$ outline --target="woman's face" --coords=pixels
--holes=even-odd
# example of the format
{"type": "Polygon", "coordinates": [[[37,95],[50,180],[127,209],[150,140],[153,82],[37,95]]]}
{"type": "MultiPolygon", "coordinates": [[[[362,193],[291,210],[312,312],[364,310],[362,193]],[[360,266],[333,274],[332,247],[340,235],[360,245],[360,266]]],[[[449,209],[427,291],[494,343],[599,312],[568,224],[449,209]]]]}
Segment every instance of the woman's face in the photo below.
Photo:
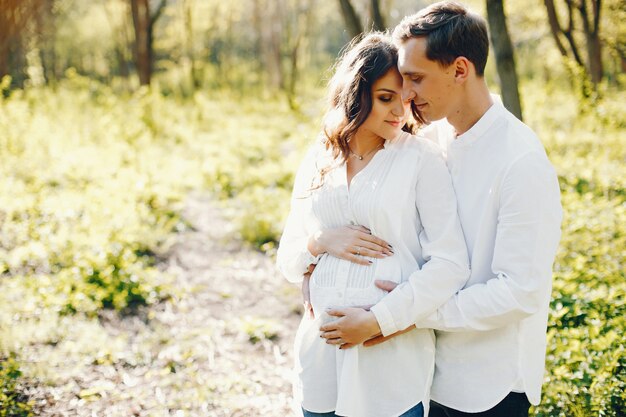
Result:
{"type": "Polygon", "coordinates": [[[394,66],[383,76],[376,81],[372,87],[372,109],[366,120],[358,129],[358,133],[365,135],[374,135],[389,140],[395,138],[400,132],[406,121],[409,114],[410,101],[402,101],[402,78],[397,70],[394,66]]]}

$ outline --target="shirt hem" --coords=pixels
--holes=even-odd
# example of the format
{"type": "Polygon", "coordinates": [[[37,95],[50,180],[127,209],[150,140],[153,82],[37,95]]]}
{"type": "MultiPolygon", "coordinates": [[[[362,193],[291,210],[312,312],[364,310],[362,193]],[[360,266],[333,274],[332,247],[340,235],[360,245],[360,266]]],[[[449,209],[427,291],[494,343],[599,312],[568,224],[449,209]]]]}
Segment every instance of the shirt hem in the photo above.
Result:
{"type": "MultiPolygon", "coordinates": [[[[389,413],[389,417],[398,417],[410,410],[414,407],[421,403],[425,407],[424,402],[425,404],[425,399],[422,399],[400,411],[390,414],[389,413]]],[[[332,411],[339,416],[349,416],[354,415],[349,413],[344,413],[344,411],[340,410],[329,410],[331,411],[326,411],[324,412],[328,412],[332,411]]],[[[306,410],[309,411],[311,410],[306,410]]]]}
{"type": "MultiPolygon", "coordinates": [[[[436,402],[449,408],[459,411],[467,413],[479,413],[487,411],[499,404],[509,393],[513,392],[515,385],[515,380],[504,393],[502,396],[498,396],[498,398],[494,403],[489,402],[487,406],[473,407],[461,407],[450,402],[448,402],[437,399],[435,395],[431,395],[431,400],[436,402]]],[[[524,392],[524,393],[528,399],[528,393],[524,392]]]]}

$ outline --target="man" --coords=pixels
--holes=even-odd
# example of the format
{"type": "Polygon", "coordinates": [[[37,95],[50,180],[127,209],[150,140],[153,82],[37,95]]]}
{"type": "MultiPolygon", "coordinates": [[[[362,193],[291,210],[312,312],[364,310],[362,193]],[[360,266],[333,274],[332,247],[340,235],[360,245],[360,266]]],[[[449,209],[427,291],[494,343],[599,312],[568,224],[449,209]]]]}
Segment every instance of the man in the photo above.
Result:
{"type": "Polygon", "coordinates": [[[454,129],[447,147],[447,159],[458,201],[459,214],[470,256],[471,274],[466,286],[433,313],[424,311],[417,301],[420,294],[419,280],[413,278],[394,289],[395,283],[384,282],[377,285],[392,291],[369,311],[355,308],[336,308],[327,313],[341,318],[320,328],[328,342],[345,348],[382,334],[365,344],[381,343],[396,332],[409,331],[412,326],[435,329],[437,339],[435,372],[431,392],[431,416],[527,416],[530,403],[539,404],[544,368],[547,320],[551,288],[552,266],[560,237],[561,210],[557,178],[541,144],[533,132],[498,103],[493,101],[484,79],[484,70],[488,53],[488,38],[485,20],[457,4],[441,1],[400,22],[393,34],[399,48],[399,69],[403,77],[403,97],[413,101],[427,121],[446,120],[454,129]]]}

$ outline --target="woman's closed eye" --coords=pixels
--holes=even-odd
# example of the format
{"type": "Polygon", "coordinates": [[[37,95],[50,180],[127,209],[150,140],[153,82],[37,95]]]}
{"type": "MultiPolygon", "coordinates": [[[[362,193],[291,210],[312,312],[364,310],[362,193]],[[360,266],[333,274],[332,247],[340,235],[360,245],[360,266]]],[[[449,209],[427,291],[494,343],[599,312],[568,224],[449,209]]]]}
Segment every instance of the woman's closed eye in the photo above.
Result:
{"type": "Polygon", "coordinates": [[[393,98],[392,95],[383,95],[378,97],[379,100],[385,103],[391,102],[393,98]]]}

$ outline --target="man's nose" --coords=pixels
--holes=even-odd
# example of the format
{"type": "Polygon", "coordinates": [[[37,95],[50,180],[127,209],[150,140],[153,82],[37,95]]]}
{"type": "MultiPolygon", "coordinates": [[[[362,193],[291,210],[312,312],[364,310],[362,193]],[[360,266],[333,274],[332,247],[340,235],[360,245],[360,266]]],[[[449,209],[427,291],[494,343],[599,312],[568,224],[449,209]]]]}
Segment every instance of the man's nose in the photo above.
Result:
{"type": "Polygon", "coordinates": [[[411,100],[413,100],[415,97],[415,93],[411,88],[403,86],[401,94],[402,101],[405,102],[411,100]]]}

